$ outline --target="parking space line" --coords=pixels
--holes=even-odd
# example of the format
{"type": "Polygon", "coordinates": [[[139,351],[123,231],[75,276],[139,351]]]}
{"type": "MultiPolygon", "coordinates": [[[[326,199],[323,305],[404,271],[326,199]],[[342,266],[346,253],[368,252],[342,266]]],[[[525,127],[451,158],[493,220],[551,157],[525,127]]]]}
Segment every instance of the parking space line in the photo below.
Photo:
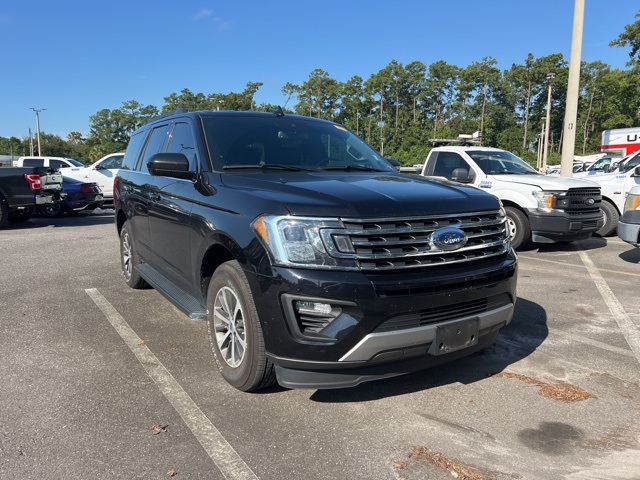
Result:
{"type": "Polygon", "coordinates": [[[581,259],[601,295],[608,307],[637,360],[640,362],[640,332],[615,296],[605,280],[586,252],[582,251],[577,251],[581,259]]]}
{"type": "Polygon", "coordinates": [[[627,356],[631,357],[635,357],[634,352],[628,350],[595,340],[572,333],[563,331],[558,329],[550,329],[550,333],[555,336],[562,336],[568,339],[592,346],[615,353],[619,355],[627,356]]]}
{"type": "MultiPolygon", "coordinates": [[[[518,258],[522,258],[526,260],[531,260],[537,263],[544,262],[562,266],[567,267],[576,267],[581,268],[581,265],[575,265],[562,262],[555,260],[546,259],[523,255],[519,253],[518,258]]],[[[624,275],[634,277],[640,277],[640,273],[628,272],[621,271],[617,270],[605,269],[599,269],[599,271],[611,273],[618,275],[624,275]]],[[[535,266],[523,265],[519,268],[535,268],[535,266]]],[[[565,273],[568,275],[573,275],[576,273],[569,270],[565,273]]],[[[552,270],[556,273],[563,273],[556,270],[552,270]]]]}
{"type": "Polygon", "coordinates": [[[178,413],[225,478],[230,480],[243,479],[258,479],[256,475],[238,454],[159,360],[149,349],[125,320],[97,289],[92,288],[84,290],[100,309],[143,367],[149,376],[178,413]]]}

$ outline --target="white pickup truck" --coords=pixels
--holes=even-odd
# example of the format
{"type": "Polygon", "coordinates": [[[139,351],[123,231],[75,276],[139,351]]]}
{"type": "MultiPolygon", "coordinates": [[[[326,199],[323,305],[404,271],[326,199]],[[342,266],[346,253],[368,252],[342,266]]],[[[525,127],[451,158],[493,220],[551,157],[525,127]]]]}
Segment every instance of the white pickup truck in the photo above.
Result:
{"type": "Polygon", "coordinates": [[[113,200],[113,183],[115,176],[122,164],[124,153],[114,153],[105,156],[88,166],[80,168],[72,168],[64,171],[64,176],[87,182],[93,182],[97,183],[101,190],[104,198],[107,204],[113,200]]]}
{"type": "Polygon", "coordinates": [[[431,149],[420,173],[425,176],[440,178],[473,185],[497,196],[502,202],[506,210],[512,243],[515,249],[526,246],[532,242],[541,243],[570,242],[587,238],[600,229],[604,223],[603,214],[600,208],[601,196],[599,185],[586,180],[555,176],[542,175],[523,160],[508,151],[485,147],[442,146],[431,149]]]}
{"type": "Polygon", "coordinates": [[[624,172],[610,173],[603,173],[589,176],[588,180],[593,182],[600,186],[602,194],[602,203],[601,207],[604,213],[604,225],[597,233],[603,236],[607,236],[613,234],[616,230],[620,216],[624,210],[625,200],[632,188],[640,185],[640,173],[639,166],[624,172]]]}

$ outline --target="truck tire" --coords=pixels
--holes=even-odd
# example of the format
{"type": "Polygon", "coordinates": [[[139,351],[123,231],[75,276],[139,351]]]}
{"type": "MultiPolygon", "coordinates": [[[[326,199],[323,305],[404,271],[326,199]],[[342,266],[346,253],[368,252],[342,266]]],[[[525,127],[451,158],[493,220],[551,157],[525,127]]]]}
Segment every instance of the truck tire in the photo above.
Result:
{"type": "Polygon", "coordinates": [[[216,363],[221,374],[228,383],[241,391],[252,391],[271,386],[275,381],[274,365],[267,359],[262,330],[255,305],[247,279],[238,261],[228,261],[217,268],[210,282],[207,295],[207,314],[209,337],[216,363]]]}
{"type": "Polygon", "coordinates": [[[516,250],[520,248],[529,246],[531,243],[531,229],[528,219],[525,214],[515,207],[506,206],[505,209],[507,216],[507,220],[506,224],[508,233],[513,249],[516,250]]]}
{"type": "Polygon", "coordinates": [[[602,227],[595,232],[602,237],[608,236],[615,232],[620,216],[615,206],[606,200],[603,199],[601,205],[601,209],[604,215],[604,223],[602,227]]]}
{"type": "Polygon", "coordinates": [[[13,223],[22,223],[27,221],[33,217],[34,213],[34,207],[28,207],[22,210],[10,211],[7,217],[7,221],[13,223]]]}
{"type": "Polygon", "coordinates": [[[139,262],[132,237],[130,231],[129,223],[127,220],[121,228],[120,237],[120,248],[122,273],[126,283],[130,288],[137,289],[147,288],[148,284],[137,272],[134,268],[139,262]]]}

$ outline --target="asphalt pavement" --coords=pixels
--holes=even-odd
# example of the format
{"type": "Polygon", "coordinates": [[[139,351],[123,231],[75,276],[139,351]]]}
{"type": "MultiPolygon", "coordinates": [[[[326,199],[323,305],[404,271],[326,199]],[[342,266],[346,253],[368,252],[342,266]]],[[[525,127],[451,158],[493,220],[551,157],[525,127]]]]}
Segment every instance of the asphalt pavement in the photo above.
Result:
{"type": "Polygon", "coordinates": [[[288,390],[277,386],[258,393],[241,393],[225,383],[215,369],[205,322],[191,321],[154,290],[129,290],[120,275],[119,250],[112,210],[55,219],[34,218],[22,225],[0,229],[0,479],[6,479],[312,479],[542,479],[640,479],[640,305],[638,287],[640,276],[640,251],[613,236],[560,245],[541,245],[519,253],[518,300],[514,319],[491,347],[472,356],[430,370],[340,390],[288,390]]]}

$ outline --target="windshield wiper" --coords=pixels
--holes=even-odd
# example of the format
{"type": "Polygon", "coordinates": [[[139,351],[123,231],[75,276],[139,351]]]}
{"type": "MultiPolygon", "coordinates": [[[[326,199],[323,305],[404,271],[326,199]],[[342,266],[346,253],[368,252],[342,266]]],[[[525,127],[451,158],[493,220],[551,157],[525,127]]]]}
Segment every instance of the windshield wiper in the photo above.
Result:
{"type": "Polygon", "coordinates": [[[321,170],[344,170],[348,171],[350,170],[365,171],[369,171],[382,172],[383,170],[376,169],[372,167],[368,166],[354,165],[331,165],[329,166],[323,166],[318,168],[321,170]]]}
{"type": "Polygon", "coordinates": [[[269,169],[281,170],[294,171],[309,171],[310,169],[297,166],[280,164],[248,164],[244,165],[227,165],[223,166],[223,170],[244,169],[260,169],[264,170],[269,169]]]}

